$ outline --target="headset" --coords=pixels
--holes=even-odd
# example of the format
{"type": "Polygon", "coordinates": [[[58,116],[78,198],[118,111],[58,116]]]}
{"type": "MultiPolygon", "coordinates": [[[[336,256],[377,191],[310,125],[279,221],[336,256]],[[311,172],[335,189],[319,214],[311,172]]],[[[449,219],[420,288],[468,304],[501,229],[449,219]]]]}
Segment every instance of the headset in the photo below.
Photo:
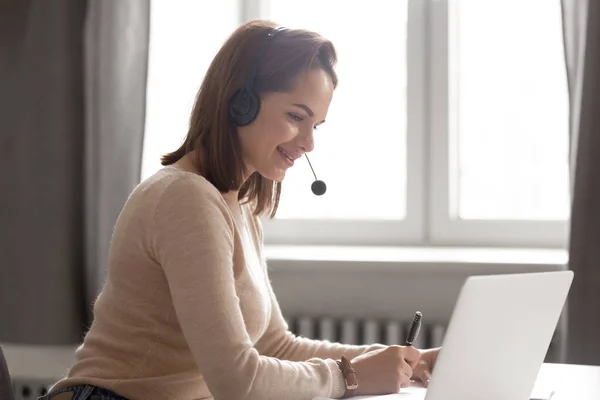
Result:
{"type": "Polygon", "coordinates": [[[260,112],[260,97],[255,88],[255,82],[259,64],[263,57],[268,45],[278,33],[288,29],[285,27],[278,27],[270,31],[262,42],[259,52],[255,58],[245,82],[244,86],[235,92],[230,101],[229,110],[230,119],[235,125],[239,127],[248,125],[254,121],[260,112]]]}
{"type": "MultiPolygon", "coordinates": [[[[263,57],[268,46],[279,33],[288,30],[288,28],[281,26],[270,31],[262,42],[258,53],[251,66],[250,71],[246,78],[244,85],[234,93],[230,100],[229,107],[229,114],[231,122],[236,126],[240,127],[249,125],[254,121],[259,114],[261,106],[260,97],[255,87],[255,82],[259,64],[263,57]]],[[[315,195],[320,196],[326,192],[326,185],[322,180],[318,180],[307,155],[304,154],[308,162],[315,179],[311,186],[311,190],[315,195]]]]}

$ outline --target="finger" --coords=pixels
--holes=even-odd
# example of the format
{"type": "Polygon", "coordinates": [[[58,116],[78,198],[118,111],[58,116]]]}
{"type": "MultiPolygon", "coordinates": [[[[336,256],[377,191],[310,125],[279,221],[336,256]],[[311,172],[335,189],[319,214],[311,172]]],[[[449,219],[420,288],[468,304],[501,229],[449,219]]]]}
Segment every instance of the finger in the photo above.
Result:
{"type": "Polygon", "coordinates": [[[411,379],[417,382],[422,382],[425,380],[424,376],[424,372],[420,369],[416,369],[418,370],[414,370],[411,379]]]}
{"type": "Polygon", "coordinates": [[[405,349],[404,355],[404,359],[410,364],[412,368],[414,368],[418,362],[421,356],[421,352],[419,350],[412,346],[407,346],[405,349]]]}
{"type": "Polygon", "coordinates": [[[423,385],[424,387],[428,387],[429,381],[430,381],[431,373],[428,371],[430,370],[424,370],[419,374],[418,379],[423,385]]]}
{"type": "Polygon", "coordinates": [[[403,362],[401,366],[401,370],[402,374],[406,376],[410,379],[413,375],[413,368],[408,364],[409,363],[403,362]]]}
{"type": "Polygon", "coordinates": [[[401,378],[401,388],[405,388],[410,386],[411,382],[410,377],[404,374],[403,374],[401,378]]]}

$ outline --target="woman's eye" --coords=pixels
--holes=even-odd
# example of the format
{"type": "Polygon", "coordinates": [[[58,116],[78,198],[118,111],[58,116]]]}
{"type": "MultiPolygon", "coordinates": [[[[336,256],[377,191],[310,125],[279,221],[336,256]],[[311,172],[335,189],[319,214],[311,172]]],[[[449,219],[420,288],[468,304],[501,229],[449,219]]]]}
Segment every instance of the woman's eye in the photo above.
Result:
{"type": "Polygon", "coordinates": [[[299,122],[303,120],[303,117],[300,116],[296,114],[292,113],[288,113],[291,119],[297,122],[299,122]]]}

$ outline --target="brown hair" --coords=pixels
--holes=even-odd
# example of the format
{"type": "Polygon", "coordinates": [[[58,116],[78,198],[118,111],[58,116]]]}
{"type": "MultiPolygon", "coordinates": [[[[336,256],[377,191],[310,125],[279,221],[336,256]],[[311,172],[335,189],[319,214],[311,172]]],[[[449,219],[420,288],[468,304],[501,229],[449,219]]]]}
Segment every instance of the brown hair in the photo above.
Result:
{"type": "MultiPolygon", "coordinates": [[[[270,214],[271,219],[275,216],[281,191],[281,183],[266,179],[255,171],[246,182],[242,182],[245,173],[237,129],[229,120],[229,101],[235,91],[243,86],[252,64],[255,60],[260,47],[265,38],[277,25],[271,21],[255,20],[238,27],[220,49],[210,65],[199,89],[191,115],[188,133],[182,145],[175,151],[161,157],[162,165],[173,164],[190,151],[202,149],[194,163],[197,169],[221,192],[239,190],[239,199],[254,205],[254,215],[270,214]]],[[[306,69],[321,68],[331,76],[335,88],[338,80],[334,68],[338,58],[333,44],[318,34],[307,30],[289,29],[278,33],[270,42],[262,58],[259,62],[254,89],[260,94],[271,92],[284,92],[292,90],[297,76],[306,69]]]]}

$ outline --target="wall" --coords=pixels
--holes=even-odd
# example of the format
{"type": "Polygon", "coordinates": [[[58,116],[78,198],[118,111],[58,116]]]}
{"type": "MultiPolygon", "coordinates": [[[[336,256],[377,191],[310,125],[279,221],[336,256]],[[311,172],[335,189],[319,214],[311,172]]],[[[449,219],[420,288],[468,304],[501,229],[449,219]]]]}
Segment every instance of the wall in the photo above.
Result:
{"type": "Polygon", "coordinates": [[[335,316],[346,315],[388,318],[410,318],[418,308],[428,320],[448,321],[453,307],[464,280],[471,275],[551,271],[565,269],[568,254],[561,250],[459,249],[403,248],[349,248],[331,247],[325,248],[303,247],[267,246],[266,252],[271,280],[283,312],[287,314],[321,315],[325,313],[335,316]]]}

